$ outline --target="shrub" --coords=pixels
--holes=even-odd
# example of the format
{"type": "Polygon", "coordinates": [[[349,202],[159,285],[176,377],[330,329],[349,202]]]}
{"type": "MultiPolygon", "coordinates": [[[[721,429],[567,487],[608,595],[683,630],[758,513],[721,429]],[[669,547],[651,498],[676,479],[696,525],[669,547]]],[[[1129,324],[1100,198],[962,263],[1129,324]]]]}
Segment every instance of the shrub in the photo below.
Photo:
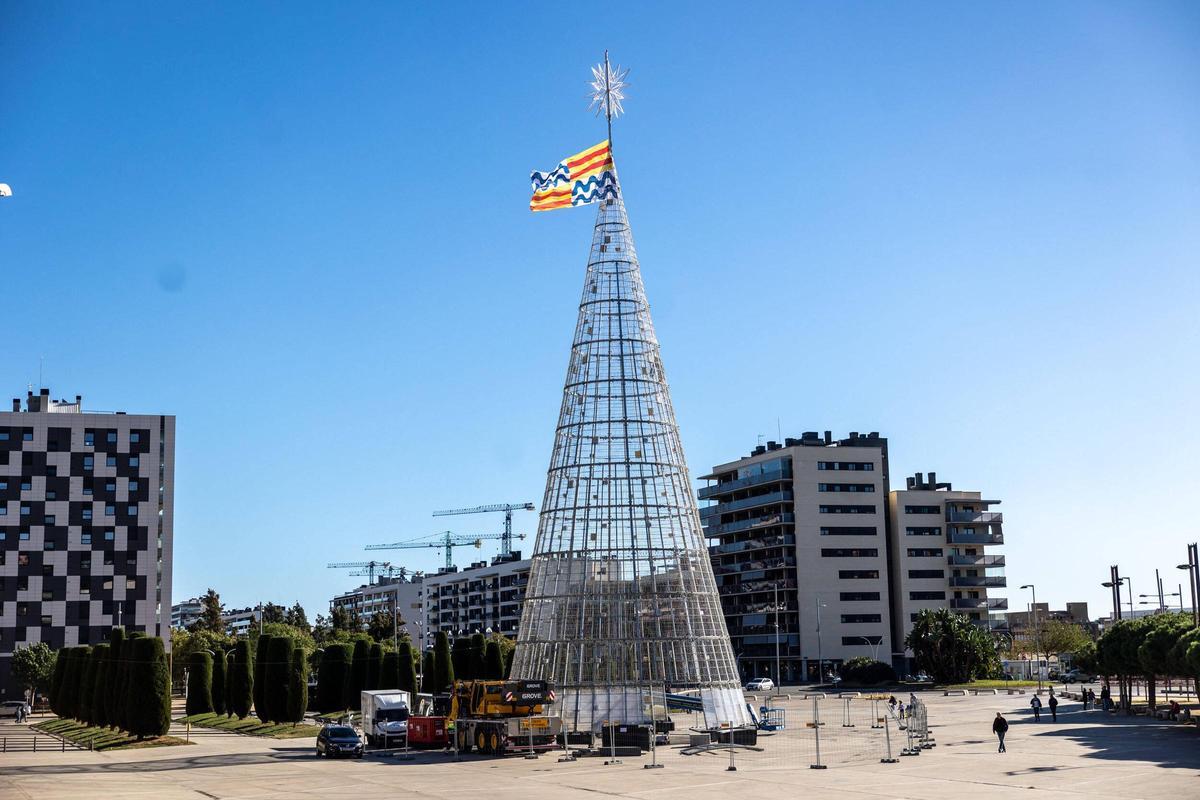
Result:
{"type": "Polygon", "coordinates": [[[358,706],[361,692],[366,686],[370,648],[366,640],[360,638],[354,643],[349,688],[347,695],[347,708],[353,708],[358,706]]]}
{"type": "Polygon", "coordinates": [[[55,660],[50,686],[50,702],[51,710],[60,717],[64,716],[62,709],[62,694],[65,681],[65,674],[70,652],[64,648],[56,651],[55,660]]]}
{"type": "Polygon", "coordinates": [[[381,688],[380,682],[382,669],[383,652],[380,644],[377,642],[370,645],[367,666],[367,671],[366,680],[364,688],[369,689],[374,689],[381,688]]]}
{"type": "Polygon", "coordinates": [[[318,674],[317,697],[317,708],[322,712],[332,712],[349,708],[345,703],[347,693],[346,688],[348,683],[352,650],[349,644],[330,644],[324,649],[318,674]]]}
{"type": "Polygon", "coordinates": [[[376,688],[381,689],[397,689],[401,688],[400,681],[399,653],[390,651],[383,654],[381,663],[379,680],[376,688]]]}
{"type": "Polygon", "coordinates": [[[409,641],[401,641],[397,655],[397,667],[398,671],[396,687],[415,695],[417,688],[414,655],[409,641]]]}
{"type": "Polygon", "coordinates": [[[486,643],[484,660],[483,677],[490,679],[504,679],[504,669],[503,658],[499,643],[493,640],[486,643]]]}
{"type": "Polygon", "coordinates": [[[897,678],[895,671],[889,664],[866,657],[856,657],[845,662],[839,668],[839,673],[846,684],[858,686],[875,686],[895,682],[897,678]]]}
{"type": "Polygon", "coordinates": [[[94,679],[92,686],[90,709],[93,724],[102,727],[108,726],[108,721],[106,701],[107,696],[108,674],[111,664],[110,654],[111,646],[105,642],[93,647],[93,658],[96,662],[94,679]]]}
{"type": "Polygon", "coordinates": [[[265,697],[266,679],[265,667],[268,651],[272,637],[268,635],[263,635],[258,638],[255,648],[252,688],[255,714],[264,722],[268,720],[267,707],[267,701],[265,697]]]}
{"type": "Polygon", "coordinates": [[[211,713],[213,709],[212,690],[213,658],[208,652],[193,652],[190,657],[187,684],[186,713],[190,715],[211,713]]]}
{"type": "Polygon", "coordinates": [[[437,693],[448,691],[454,684],[456,673],[454,664],[452,660],[449,639],[445,632],[439,631],[436,636],[433,656],[434,664],[433,674],[434,678],[430,691],[437,693]]]}
{"type": "Polygon", "coordinates": [[[92,647],[87,647],[82,657],[80,672],[80,681],[76,703],[77,709],[77,718],[89,726],[93,724],[92,705],[92,698],[94,690],[96,671],[96,660],[92,647]]]}
{"type": "Polygon", "coordinates": [[[120,727],[120,713],[123,696],[120,692],[121,685],[120,680],[124,672],[125,665],[123,647],[125,639],[125,632],[123,628],[115,627],[110,631],[109,640],[109,656],[110,664],[105,676],[104,698],[107,724],[112,727],[120,727]]]}

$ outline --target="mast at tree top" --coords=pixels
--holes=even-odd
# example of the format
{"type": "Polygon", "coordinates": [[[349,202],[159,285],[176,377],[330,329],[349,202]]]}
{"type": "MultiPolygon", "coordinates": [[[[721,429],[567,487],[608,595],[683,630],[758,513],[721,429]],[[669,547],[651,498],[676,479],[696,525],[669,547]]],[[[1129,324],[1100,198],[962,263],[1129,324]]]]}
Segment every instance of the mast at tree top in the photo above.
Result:
{"type": "Polygon", "coordinates": [[[614,71],[610,63],[607,49],[605,50],[603,63],[592,67],[593,76],[591,102],[589,110],[594,109],[597,115],[604,114],[607,120],[609,148],[612,152],[612,119],[623,113],[624,89],[629,85],[625,80],[629,72],[628,68],[623,69],[618,65],[614,71]]]}

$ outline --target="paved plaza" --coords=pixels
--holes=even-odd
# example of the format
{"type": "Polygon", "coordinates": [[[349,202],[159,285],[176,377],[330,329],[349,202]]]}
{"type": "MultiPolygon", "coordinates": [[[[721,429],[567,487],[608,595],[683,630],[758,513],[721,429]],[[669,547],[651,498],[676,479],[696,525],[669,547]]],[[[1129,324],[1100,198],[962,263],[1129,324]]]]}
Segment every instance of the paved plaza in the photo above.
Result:
{"type": "MultiPolygon", "coordinates": [[[[151,800],[251,798],[392,798],[402,795],[460,800],[514,800],[518,798],[594,798],[598,795],[689,800],[790,797],[821,798],[1166,798],[1200,798],[1200,730],[1190,727],[1083,711],[1075,701],[1061,705],[1058,724],[1030,721],[1027,694],[948,698],[931,692],[924,697],[937,747],[894,764],[879,764],[873,758],[833,764],[826,770],[810,770],[807,751],[789,750],[781,740],[761,739],[765,752],[737,760],[737,771],[729,772],[727,754],[684,756],[675,746],[657,751],[665,769],[642,769],[650,758],[624,758],[622,765],[606,765],[598,758],[559,764],[553,754],[531,761],[514,755],[502,760],[468,757],[456,764],[440,754],[426,754],[406,762],[387,757],[332,761],[314,758],[312,739],[277,741],[192,729],[192,745],[101,753],[78,751],[0,753],[0,799],[60,800],[127,798],[151,800]],[[990,723],[996,711],[1003,711],[1011,722],[1007,754],[998,755],[990,723]]],[[[0,737],[13,731],[11,722],[0,723],[0,737]]]]}

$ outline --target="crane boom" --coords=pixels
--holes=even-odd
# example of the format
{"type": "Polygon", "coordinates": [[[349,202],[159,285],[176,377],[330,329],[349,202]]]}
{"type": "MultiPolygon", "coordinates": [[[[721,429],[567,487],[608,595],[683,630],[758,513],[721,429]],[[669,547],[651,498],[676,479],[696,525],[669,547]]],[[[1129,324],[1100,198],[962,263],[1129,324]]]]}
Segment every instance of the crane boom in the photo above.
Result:
{"type": "Polygon", "coordinates": [[[368,545],[363,548],[368,551],[409,549],[429,547],[443,549],[445,554],[446,569],[450,569],[453,565],[452,551],[455,546],[472,545],[477,548],[481,548],[483,539],[504,539],[504,534],[489,534],[471,535],[453,534],[450,530],[437,535],[441,538],[432,541],[412,540],[391,543],[368,545]]]}
{"type": "Polygon", "coordinates": [[[344,569],[366,569],[370,584],[374,583],[375,568],[391,570],[392,566],[390,562],[372,560],[364,562],[335,562],[327,564],[327,568],[344,569]]]}
{"type": "Polygon", "coordinates": [[[531,511],[535,510],[534,504],[530,502],[490,504],[468,508],[443,510],[433,512],[433,516],[440,516],[470,514],[494,512],[505,512],[505,522],[504,533],[499,537],[502,541],[501,548],[502,556],[507,557],[512,554],[512,511],[517,510],[524,510],[531,511]]]}

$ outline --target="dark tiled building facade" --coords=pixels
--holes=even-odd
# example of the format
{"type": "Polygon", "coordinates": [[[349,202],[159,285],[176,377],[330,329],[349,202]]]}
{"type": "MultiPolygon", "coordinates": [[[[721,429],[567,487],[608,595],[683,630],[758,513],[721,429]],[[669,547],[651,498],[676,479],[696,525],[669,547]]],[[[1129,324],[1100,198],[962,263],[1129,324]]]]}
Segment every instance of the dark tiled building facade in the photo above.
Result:
{"type": "Polygon", "coordinates": [[[78,395],[74,402],[51,400],[48,390],[29,394],[23,411],[16,399],[11,412],[0,413],[0,695],[11,700],[21,692],[10,676],[11,653],[28,643],[45,642],[54,648],[102,642],[113,624],[162,636],[169,643],[173,517],[174,416],[82,412],[78,395]]]}

